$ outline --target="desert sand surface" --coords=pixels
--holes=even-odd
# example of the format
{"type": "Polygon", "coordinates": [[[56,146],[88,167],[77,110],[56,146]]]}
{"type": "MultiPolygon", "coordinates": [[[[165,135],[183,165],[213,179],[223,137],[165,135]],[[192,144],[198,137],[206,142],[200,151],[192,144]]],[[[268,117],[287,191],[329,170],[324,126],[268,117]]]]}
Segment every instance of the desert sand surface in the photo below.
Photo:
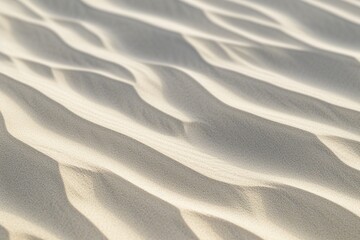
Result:
{"type": "Polygon", "coordinates": [[[356,0],[303,1],[297,0],[0,0],[0,239],[59,240],[135,239],[172,240],[202,239],[271,240],[360,240],[360,2],[356,0]]]}

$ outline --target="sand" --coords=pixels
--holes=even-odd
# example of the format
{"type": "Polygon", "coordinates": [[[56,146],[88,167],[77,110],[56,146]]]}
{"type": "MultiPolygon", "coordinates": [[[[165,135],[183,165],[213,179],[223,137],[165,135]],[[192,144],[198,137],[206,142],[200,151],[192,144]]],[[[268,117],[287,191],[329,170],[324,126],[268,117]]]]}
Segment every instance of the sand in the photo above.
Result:
{"type": "Polygon", "coordinates": [[[185,240],[189,239],[290,240],[360,240],[360,3],[355,0],[340,1],[262,0],[251,1],[231,0],[0,0],[0,239],[86,239],[124,239],[185,240]]]}

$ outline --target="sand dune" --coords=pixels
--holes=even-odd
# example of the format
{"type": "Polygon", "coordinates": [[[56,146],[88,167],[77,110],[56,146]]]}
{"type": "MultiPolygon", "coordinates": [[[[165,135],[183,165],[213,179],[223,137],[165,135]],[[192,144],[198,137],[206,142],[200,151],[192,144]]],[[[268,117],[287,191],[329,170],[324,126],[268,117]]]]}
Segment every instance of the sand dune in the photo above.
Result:
{"type": "Polygon", "coordinates": [[[0,8],[0,239],[180,239],[315,240],[360,240],[360,5],[357,1],[213,0],[1,0],[0,8]]]}

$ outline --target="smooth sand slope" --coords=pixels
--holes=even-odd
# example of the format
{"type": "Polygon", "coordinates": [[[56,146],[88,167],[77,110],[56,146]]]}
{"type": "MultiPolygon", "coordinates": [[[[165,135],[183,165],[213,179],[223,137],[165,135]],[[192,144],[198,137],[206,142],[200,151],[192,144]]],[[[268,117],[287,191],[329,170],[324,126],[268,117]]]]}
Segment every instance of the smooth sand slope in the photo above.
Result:
{"type": "Polygon", "coordinates": [[[262,0],[251,1],[231,0],[0,0],[0,239],[77,239],[125,239],[184,240],[191,239],[288,240],[360,240],[360,3],[355,0],[342,1],[262,0]]]}

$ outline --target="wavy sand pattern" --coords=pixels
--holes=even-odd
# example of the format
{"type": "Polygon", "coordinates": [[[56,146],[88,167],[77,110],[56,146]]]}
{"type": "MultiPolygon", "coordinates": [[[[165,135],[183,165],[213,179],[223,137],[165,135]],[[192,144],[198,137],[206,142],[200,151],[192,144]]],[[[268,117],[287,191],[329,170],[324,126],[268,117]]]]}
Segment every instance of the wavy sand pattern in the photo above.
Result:
{"type": "Polygon", "coordinates": [[[232,0],[0,0],[0,239],[195,239],[286,240],[304,239],[315,240],[359,240],[360,235],[360,3],[355,0],[308,1],[268,0],[245,1],[232,0]]]}

